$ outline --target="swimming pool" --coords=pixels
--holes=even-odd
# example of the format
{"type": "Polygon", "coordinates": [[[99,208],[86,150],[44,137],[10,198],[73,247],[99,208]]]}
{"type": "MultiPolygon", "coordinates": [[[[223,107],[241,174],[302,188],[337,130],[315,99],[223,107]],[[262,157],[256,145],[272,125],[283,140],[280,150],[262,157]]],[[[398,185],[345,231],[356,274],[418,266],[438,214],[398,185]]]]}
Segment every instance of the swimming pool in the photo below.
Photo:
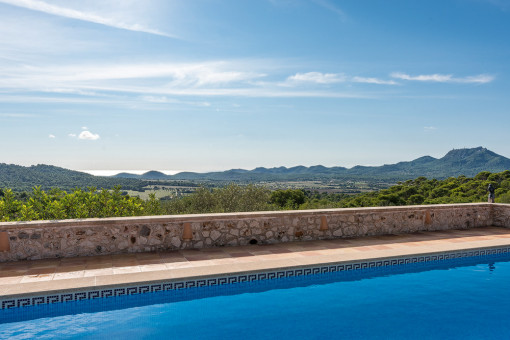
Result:
{"type": "Polygon", "coordinates": [[[151,293],[82,300],[17,308],[6,308],[0,311],[0,338],[20,339],[29,338],[108,338],[112,339],[135,338],[176,338],[180,339],[221,338],[273,338],[282,336],[296,338],[483,338],[505,338],[510,332],[510,322],[507,311],[510,306],[510,257],[507,249],[477,252],[477,256],[460,257],[459,252],[422,262],[418,258],[396,259],[388,265],[370,266],[370,262],[354,264],[347,270],[332,270],[333,266],[313,268],[307,275],[275,275],[270,278],[240,281],[238,277],[230,283],[191,287],[151,293]]]}

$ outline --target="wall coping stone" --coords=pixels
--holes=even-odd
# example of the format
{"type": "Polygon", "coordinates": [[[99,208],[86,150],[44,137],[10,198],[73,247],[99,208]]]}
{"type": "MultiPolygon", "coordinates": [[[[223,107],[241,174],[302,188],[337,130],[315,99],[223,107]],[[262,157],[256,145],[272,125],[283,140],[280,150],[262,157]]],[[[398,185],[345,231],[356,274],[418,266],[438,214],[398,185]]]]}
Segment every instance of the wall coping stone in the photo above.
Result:
{"type": "Polygon", "coordinates": [[[510,204],[492,203],[460,203],[458,204],[414,205],[402,206],[368,207],[326,209],[294,210],[270,211],[222,213],[197,214],[167,215],[124,217],[94,218],[78,219],[52,220],[21,221],[7,222],[0,222],[0,230],[15,227],[16,229],[54,227],[60,226],[71,227],[111,225],[137,224],[188,222],[198,222],[231,219],[266,218],[275,218],[290,215],[308,215],[315,216],[327,214],[343,215],[346,214],[350,215],[354,213],[366,214],[371,212],[378,213],[386,211],[391,212],[439,210],[457,208],[461,209],[469,206],[482,208],[493,207],[505,207],[510,208],[510,204]]]}

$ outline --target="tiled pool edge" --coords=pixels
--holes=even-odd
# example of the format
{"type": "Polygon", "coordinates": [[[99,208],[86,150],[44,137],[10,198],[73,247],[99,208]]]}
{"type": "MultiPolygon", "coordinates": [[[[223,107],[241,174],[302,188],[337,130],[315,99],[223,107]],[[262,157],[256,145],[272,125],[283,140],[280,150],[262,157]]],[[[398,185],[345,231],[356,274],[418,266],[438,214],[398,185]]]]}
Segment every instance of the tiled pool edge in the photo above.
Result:
{"type": "Polygon", "coordinates": [[[510,253],[510,246],[495,246],[469,249],[424,253],[404,256],[382,257],[362,260],[346,261],[299,266],[283,267],[278,269],[258,271],[247,271],[229,274],[220,274],[212,276],[197,276],[193,278],[160,280],[118,285],[109,285],[63,290],[56,292],[22,294],[0,297],[0,310],[20,308],[31,306],[56,304],[77,301],[150,293],[165,291],[180,291],[191,288],[220,286],[239,283],[268,280],[329,273],[353,271],[369,268],[377,268],[393,266],[402,266],[417,263],[440,261],[472,257],[480,257],[510,253]]]}

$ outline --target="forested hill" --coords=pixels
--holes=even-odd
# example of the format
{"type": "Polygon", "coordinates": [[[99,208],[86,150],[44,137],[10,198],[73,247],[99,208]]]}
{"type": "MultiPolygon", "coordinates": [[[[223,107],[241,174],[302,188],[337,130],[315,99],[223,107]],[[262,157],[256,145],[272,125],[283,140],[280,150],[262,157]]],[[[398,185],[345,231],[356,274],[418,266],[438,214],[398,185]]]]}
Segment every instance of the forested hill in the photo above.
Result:
{"type": "Polygon", "coordinates": [[[17,191],[31,191],[33,187],[40,186],[44,190],[48,190],[52,188],[59,188],[63,190],[70,190],[77,187],[82,188],[90,187],[105,188],[111,188],[117,185],[121,185],[123,190],[141,190],[146,183],[138,179],[132,179],[105,177],[95,176],[80,172],[49,165],[36,165],[28,167],[10,164],[0,163],[0,188],[11,188],[17,191]]]}
{"type": "Polygon", "coordinates": [[[274,180],[284,181],[289,180],[337,179],[352,180],[376,180],[401,181],[423,176],[429,178],[441,179],[463,175],[471,178],[482,171],[499,172],[510,169],[510,159],[495,153],[483,147],[476,148],[454,149],[447,153],[444,157],[437,159],[430,156],[423,156],[412,161],[380,166],[356,166],[350,169],[343,167],[327,167],[320,165],[308,167],[303,166],[268,168],[261,167],[252,170],[234,169],[222,172],[199,173],[189,172],[183,172],[172,176],[153,171],[139,176],[130,174],[120,174],[116,177],[148,179],[191,180],[250,181],[254,182],[274,180]]]}

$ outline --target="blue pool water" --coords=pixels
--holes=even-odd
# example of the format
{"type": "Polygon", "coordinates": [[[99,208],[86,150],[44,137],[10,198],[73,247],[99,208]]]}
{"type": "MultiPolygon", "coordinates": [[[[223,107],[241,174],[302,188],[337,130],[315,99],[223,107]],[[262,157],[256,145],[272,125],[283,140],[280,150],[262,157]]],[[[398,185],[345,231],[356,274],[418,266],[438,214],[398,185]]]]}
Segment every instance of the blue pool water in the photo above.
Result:
{"type": "Polygon", "coordinates": [[[390,268],[369,269],[356,271],[233,285],[187,289],[176,292],[164,292],[23,308],[24,312],[3,311],[3,322],[0,326],[0,339],[7,339],[246,339],[289,338],[296,339],[352,338],[375,339],[482,339],[502,339],[510,337],[510,257],[506,255],[495,258],[469,258],[453,263],[428,263],[390,268]]]}

